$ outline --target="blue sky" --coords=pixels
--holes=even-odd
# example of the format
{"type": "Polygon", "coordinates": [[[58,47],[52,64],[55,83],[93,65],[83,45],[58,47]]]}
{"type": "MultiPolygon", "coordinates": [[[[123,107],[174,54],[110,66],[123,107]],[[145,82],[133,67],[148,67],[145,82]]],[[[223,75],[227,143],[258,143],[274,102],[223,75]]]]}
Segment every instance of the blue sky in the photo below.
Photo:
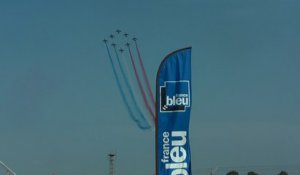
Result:
{"type": "Polygon", "coordinates": [[[267,165],[283,165],[300,164],[300,117],[300,68],[300,31],[300,2],[295,0],[256,0],[252,1],[182,0],[127,1],[65,0],[40,1],[36,0],[20,1],[0,1],[0,160],[4,161],[19,174],[104,174],[108,173],[107,153],[112,152],[118,153],[116,174],[144,174],[149,175],[154,173],[154,131],[140,131],[127,114],[118,91],[102,39],[118,28],[137,36],[151,84],[154,90],[156,72],[160,62],[165,55],[176,49],[188,46],[193,46],[192,61],[192,75],[193,105],[191,119],[191,139],[192,163],[194,174],[199,174],[201,169],[219,166],[229,166],[233,167],[267,165]]]}

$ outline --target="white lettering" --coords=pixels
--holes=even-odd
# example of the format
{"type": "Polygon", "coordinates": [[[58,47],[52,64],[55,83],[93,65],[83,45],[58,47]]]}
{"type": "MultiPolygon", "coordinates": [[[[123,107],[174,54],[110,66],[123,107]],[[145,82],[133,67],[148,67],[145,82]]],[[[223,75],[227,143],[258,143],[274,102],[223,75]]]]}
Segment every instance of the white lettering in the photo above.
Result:
{"type": "Polygon", "coordinates": [[[175,169],[177,170],[173,170],[171,174],[172,175],[188,175],[188,174],[187,170],[183,169],[175,169]]]}
{"type": "Polygon", "coordinates": [[[163,158],[161,160],[162,163],[167,163],[169,162],[170,146],[169,134],[170,136],[169,132],[163,132],[163,141],[162,139],[163,143],[163,158]]]}
{"type": "MultiPolygon", "coordinates": [[[[185,131],[172,131],[171,134],[172,137],[171,148],[170,152],[167,154],[164,153],[164,158],[166,154],[167,155],[170,156],[172,163],[170,163],[166,161],[161,161],[164,163],[166,163],[165,166],[166,169],[171,169],[173,170],[171,174],[172,175],[188,175],[188,173],[186,169],[188,168],[188,165],[186,161],[187,155],[184,145],[186,144],[186,140],[187,132],[185,131]]],[[[161,160],[165,160],[165,158],[164,159],[161,160]]],[[[165,137],[163,140],[164,141],[165,137]]]]}
{"type": "Polygon", "coordinates": [[[169,106],[173,106],[177,105],[182,106],[180,105],[188,106],[189,104],[189,98],[182,95],[177,96],[179,94],[175,94],[177,95],[172,97],[168,96],[166,96],[166,105],[169,106]]]}
{"type": "Polygon", "coordinates": [[[187,163],[169,163],[165,165],[166,169],[176,169],[187,168],[187,163]]]}
{"type": "Polygon", "coordinates": [[[177,146],[182,146],[186,144],[186,135],[187,135],[186,131],[173,131],[172,133],[172,137],[181,137],[181,140],[174,140],[172,141],[172,145],[177,146]]]}
{"type": "Polygon", "coordinates": [[[186,150],[184,148],[180,147],[176,147],[172,148],[172,149],[170,153],[171,159],[175,162],[183,162],[186,158],[186,150]]]}

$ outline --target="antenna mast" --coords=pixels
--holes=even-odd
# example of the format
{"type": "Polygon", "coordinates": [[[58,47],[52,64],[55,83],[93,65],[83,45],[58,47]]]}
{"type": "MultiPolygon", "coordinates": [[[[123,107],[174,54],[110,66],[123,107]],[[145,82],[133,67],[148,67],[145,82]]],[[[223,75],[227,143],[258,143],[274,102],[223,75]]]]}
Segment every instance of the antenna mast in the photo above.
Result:
{"type": "Polygon", "coordinates": [[[109,163],[109,175],[114,175],[115,173],[114,163],[116,156],[116,154],[114,154],[110,153],[109,155],[108,153],[109,163]]]}

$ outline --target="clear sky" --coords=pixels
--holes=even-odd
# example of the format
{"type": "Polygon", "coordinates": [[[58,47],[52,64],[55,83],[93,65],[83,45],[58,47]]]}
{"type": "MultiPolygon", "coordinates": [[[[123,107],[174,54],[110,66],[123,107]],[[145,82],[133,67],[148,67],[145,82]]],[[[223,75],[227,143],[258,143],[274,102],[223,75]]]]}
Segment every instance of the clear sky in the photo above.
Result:
{"type": "Polygon", "coordinates": [[[154,174],[154,131],[141,131],[130,119],[120,97],[102,39],[118,28],[139,37],[140,48],[153,90],[155,86],[155,78],[158,65],[164,56],[175,49],[192,45],[192,76],[193,104],[190,129],[191,135],[192,167],[195,175],[200,173],[201,169],[219,166],[239,167],[243,166],[300,165],[300,67],[300,0],[253,0],[249,1],[233,0],[224,1],[210,0],[130,0],[124,1],[104,0],[0,0],[0,158],[19,174],[26,175],[49,175],[55,172],[57,175],[108,174],[107,153],[112,152],[117,153],[116,174],[149,175],[154,174]]]}

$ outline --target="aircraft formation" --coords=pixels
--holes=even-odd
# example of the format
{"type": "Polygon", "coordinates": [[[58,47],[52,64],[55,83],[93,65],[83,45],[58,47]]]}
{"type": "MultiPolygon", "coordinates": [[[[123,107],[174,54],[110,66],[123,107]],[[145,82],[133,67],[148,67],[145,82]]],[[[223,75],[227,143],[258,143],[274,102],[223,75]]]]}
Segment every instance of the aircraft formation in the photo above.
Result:
{"type": "Polygon", "coordinates": [[[137,37],[130,38],[129,34],[118,29],[116,31],[109,35],[107,39],[103,39],[104,44],[105,44],[109,60],[111,64],[113,73],[120,93],[124,104],[126,108],[131,119],[136,123],[139,128],[144,130],[153,128],[155,124],[155,102],[153,94],[146,71],[140,51],[137,41],[137,37]]]}

